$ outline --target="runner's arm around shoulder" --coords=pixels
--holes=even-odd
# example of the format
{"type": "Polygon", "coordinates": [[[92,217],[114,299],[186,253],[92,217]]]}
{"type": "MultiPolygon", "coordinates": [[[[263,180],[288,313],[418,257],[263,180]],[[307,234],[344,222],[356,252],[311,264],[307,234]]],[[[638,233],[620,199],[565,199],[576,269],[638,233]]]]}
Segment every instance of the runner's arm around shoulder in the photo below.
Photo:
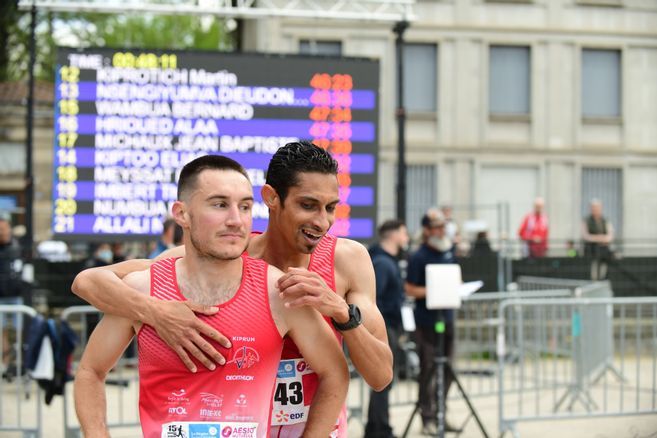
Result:
{"type": "MultiPolygon", "coordinates": [[[[197,318],[194,312],[205,314],[216,314],[216,308],[194,304],[187,301],[161,301],[139,292],[121,280],[129,273],[146,269],[152,264],[153,260],[130,260],[118,264],[88,269],[77,275],[72,286],[73,292],[103,312],[142,322],[155,328],[158,334],[177,354],[190,371],[196,371],[196,366],[190,358],[190,353],[209,369],[217,367],[213,362],[222,364],[226,361],[217,350],[200,335],[202,334],[229,348],[230,344],[227,338],[197,318]]],[[[163,258],[184,256],[184,247],[178,247],[169,250],[162,254],[163,258]]]]}
{"type": "Polygon", "coordinates": [[[333,431],[336,421],[345,402],[349,383],[349,372],[343,352],[335,336],[326,322],[318,311],[308,306],[293,308],[285,307],[274,286],[278,277],[281,273],[275,268],[270,268],[269,283],[271,304],[275,320],[282,335],[286,334],[292,338],[304,359],[318,376],[318,386],[311,405],[303,436],[308,437],[326,437],[333,431]]]}
{"type": "Polygon", "coordinates": [[[349,319],[348,304],[354,304],[361,310],[362,324],[354,329],[346,330],[341,332],[348,347],[351,360],[358,371],[371,388],[379,392],[391,383],[393,376],[393,356],[388,343],[385,322],[376,304],[376,284],[373,266],[369,254],[364,246],[357,242],[347,239],[339,239],[335,254],[336,277],[341,277],[340,281],[346,281],[346,301],[342,315],[334,319],[339,323],[346,323],[349,319]]]}
{"type": "MultiPolygon", "coordinates": [[[[107,374],[115,365],[134,335],[133,321],[116,316],[106,314],[94,330],[86,347],[76,373],[74,387],[75,408],[84,436],[88,438],[104,438],[109,436],[106,419],[106,412],[107,408],[104,383],[107,374]]],[[[146,291],[148,286],[148,271],[143,271],[129,276],[132,285],[141,289],[145,283],[146,291]]]]}
{"type": "Polygon", "coordinates": [[[105,313],[111,314],[133,320],[137,320],[149,323],[151,299],[147,295],[141,294],[124,283],[122,279],[132,272],[142,271],[149,268],[153,261],[144,259],[134,259],[111,265],[86,269],[78,274],[75,278],[71,288],[73,293],[105,313]]]}
{"type": "MultiPolygon", "coordinates": [[[[133,320],[142,321],[150,325],[153,321],[153,315],[157,313],[156,303],[147,295],[141,294],[121,281],[125,276],[131,273],[148,269],[154,261],[146,259],[134,259],[111,265],[86,269],[77,275],[72,285],[73,293],[105,313],[112,314],[133,320]]],[[[178,247],[166,251],[156,259],[184,256],[184,247],[178,247]]]]}

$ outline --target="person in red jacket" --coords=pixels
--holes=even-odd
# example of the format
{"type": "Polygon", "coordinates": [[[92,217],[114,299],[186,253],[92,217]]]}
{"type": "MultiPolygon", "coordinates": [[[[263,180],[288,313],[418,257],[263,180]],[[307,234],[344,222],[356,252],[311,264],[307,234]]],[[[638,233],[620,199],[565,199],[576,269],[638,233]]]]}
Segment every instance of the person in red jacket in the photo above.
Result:
{"type": "Polygon", "coordinates": [[[522,223],[518,232],[520,239],[527,243],[527,256],[533,258],[545,257],[548,247],[548,236],[549,232],[548,219],[544,212],[544,199],[538,196],[534,202],[534,209],[524,217],[522,223]]]}

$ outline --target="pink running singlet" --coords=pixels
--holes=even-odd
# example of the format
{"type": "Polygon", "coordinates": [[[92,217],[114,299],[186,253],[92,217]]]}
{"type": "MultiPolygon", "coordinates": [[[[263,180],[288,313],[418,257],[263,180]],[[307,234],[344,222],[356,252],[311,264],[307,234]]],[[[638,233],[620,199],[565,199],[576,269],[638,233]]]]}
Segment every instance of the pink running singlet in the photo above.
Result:
{"type": "MultiPolygon", "coordinates": [[[[278,369],[273,404],[270,438],[298,438],[304,430],[309,408],[314,396],[318,383],[317,375],[312,371],[302,357],[297,347],[289,337],[285,337],[281,359],[278,369]]],[[[327,234],[321,240],[311,255],[308,270],[319,274],[328,286],[335,292],[334,254],[338,238],[327,234]]],[[[347,413],[345,404],[340,414],[334,430],[331,434],[331,438],[343,438],[347,436],[347,413]]],[[[342,340],[341,334],[334,329],[329,318],[325,318],[341,344],[342,340]]]]}
{"type": "MultiPolygon", "coordinates": [[[[232,348],[226,349],[210,340],[213,345],[227,360],[226,364],[211,372],[193,358],[199,371],[191,374],[177,356],[159,337],[152,327],[144,324],[138,334],[140,395],[139,404],[140,419],[144,437],[151,438],[206,437],[263,438],[268,436],[274,380],[282,346],[282,340],[271,314],[267,289],[267,263],[242,255],[243,267],[241,285],[232,299],[218,306],[221,310],[212,316],[199,315],[201,319],[231,340],[232,348]]],[[[151,266],[151,296],[163,300],[185,300],[178,287],[175,265],[176,259],[171,258],[159,261],[151,266]]]]}

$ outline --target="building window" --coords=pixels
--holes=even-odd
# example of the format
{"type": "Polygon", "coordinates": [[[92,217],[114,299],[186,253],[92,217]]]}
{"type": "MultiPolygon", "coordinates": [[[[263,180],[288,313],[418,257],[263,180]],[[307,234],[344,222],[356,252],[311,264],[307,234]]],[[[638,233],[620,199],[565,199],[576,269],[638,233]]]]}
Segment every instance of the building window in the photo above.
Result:
{"type": "Polygon", "coordinates": [[[415,234],[420,228],[421,219],[427,209],[438,204],[437,183],[438,172],[437,171],[437,166],[431,164],[425,165],[414,165],[412,164],[407,166],[406,179],[406,221],[408,229],[411,234],[415,234]],[[421,187],[423,190],[414,190],[421,187]]]}
{"type": "Polygon", "coordinates": [[[403,104],[408,112],[436,112],[437,108],[437,49],[436,45],[428,44],[405,44],[403,50],[403,86],[404,100],[403,104]]]}
{"type": "Polygon", "coordinates": [[[489,61],[489,111],[491,115],[530,115],[530,94],[531,87],[530,70],[530,48],[519,46],[491,46],[489,61]]]}
{"type": "Polygon", "coordinates": [[[299,49],[299,53],[303,54],[314,55],[342,56],[342,45],[341,41],[327,41],[305,40],[300,40],[299,49]]]}
{"type": "Polygon", "coordinates": [[[621,118],[621,54],[619,50],[583,49],[582,54],[582,74],[581,78],[582,100],[582,115],[583,119],[592,118],[621,118]]]}

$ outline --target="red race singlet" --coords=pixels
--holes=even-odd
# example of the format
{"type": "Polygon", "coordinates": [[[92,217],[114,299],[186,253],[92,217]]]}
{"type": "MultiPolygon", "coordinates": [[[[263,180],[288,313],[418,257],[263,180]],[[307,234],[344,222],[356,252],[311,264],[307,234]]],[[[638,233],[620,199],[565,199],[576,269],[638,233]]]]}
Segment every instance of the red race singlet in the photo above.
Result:
{"type": "MultiPolygon", "coordinates": [[[[211,371],[194,359],[198,372],[191,373],[172,350],[160,339],[152,327],[144,324],[138,333],[140,394],[139,407],[143,436],[149,438],[170,438],[198,436],[244,438],[263,438],[268,436],[274,383],[282,346],[282,339],[272,318],[267,287],[267,263],[242,255],[243,267],[241,284],[233,298],[217,306],[221,309],[213,316],[198,315],[200,319],[231,339],[232,348],[226,349],[213,341],[209,341],[227,360],[226,364],[211,371]]],[[[151,296],[161,300],[187,300],[179,290],[175,268],[176,259],[165,259],[151,265],[151,296]]]]}
{"type": "MultiPolygon", "coordinates": [[[[282,355],[277,374],[271,421],[272,428],[270,436],[273,438],[298,437],[304,429],[308,414],[318,383],[317,375],[310,368],[301,355],[297,347],[289,337],[285,337],[282,355]]],[[[308,270],[319,274],[329,288],[335,291],[335,267],[334,260],[337,237],[327,234],[321,240],[311,255],[308,270]]],[[[347,417],[346,406],[343,407],[331,437],[347,437],[347,417]]],[[[334,329],[329,318],[325,318],[335,334],[341,345],[342,337],[340,333],[334,329]]]]}

